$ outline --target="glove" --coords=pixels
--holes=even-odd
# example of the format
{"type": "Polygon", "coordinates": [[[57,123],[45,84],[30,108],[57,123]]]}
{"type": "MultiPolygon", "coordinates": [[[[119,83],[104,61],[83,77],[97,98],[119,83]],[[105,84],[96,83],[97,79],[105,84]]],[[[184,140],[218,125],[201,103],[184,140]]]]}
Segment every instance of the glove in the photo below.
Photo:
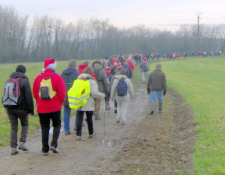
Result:
{"type": "Polygon", "coordinates": [[[166,94],[166,89],[164,89],[163,94],[164,97],[166,94]]]}
{"type": "Polygon", "coordinates": [[[147,88],[147,94],[150,94],[151,91],[150,88],[147,88]]]}
{"type": "Polygon", "coordinates": [[[32,116],[35,114],[32,112],[31,115],[32,116]]]}

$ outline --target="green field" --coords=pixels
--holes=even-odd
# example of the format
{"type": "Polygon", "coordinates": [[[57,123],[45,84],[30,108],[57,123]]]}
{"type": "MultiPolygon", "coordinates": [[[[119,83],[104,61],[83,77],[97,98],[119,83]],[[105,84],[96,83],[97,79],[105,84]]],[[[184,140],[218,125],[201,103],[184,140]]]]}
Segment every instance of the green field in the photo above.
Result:
{"type": "Polygon", "coordinates": [[[168,86],[173,88],[177,90],[186,100],[188,104],[190,104],[194,112],[195,123],[198,123],[196,130],[199,134],[195,147],[196,151],[193,162],[197,174],[221,174],[225,173],[225,147],[224,149],[225,141],[225,134],[224,130],[225,122],[225,92],[225,71],[224,67],[225,63],[225,58],[212,57],[214,58],[191,58],[184,60],[176,60],[166,61],[162,62],[162,70],[166,73],[168,86]]]}
{"type": "MultiPolygon", "coordinates": [[[[195,170],[199,175],[206,174],[225,174],[225,134],[224,130],[225,124],[225,112],[224,108],[225,100],[225,86],[224,88],[225,70],[223,67],[225,64],[225,58],[214,57],[212,58],[190,58],[186,59],[162,61],[162,70],[166,73],[167,81],[167,85],[177,90],[186,100],[188,104],[190,104],[194,112],[195,122],[198,123],[195,130],[199,133],[195,148],[196,152],[194,156],[194,164],[195,170]]],[[[9,144],[9,138],[10,126],[6,114],[2,105],[0,107],[0,146],[4,146],[9,144]]],[[[0,94],[3,94],[3,90],[4,84],[10,73],[13,72],[18,64],[0,64],[0,74],[3,75],[0,82],[0,94]]],[[[27,68],[27,75],[29,78],[32,86],[34,78],[40,73],[44,63],[23,63],[27,68]]],[[[38,117],[30,117],[30,132],[34,130],[39,126],[38,117]]],[[[67,67],[67,62],[57,62],[57,72],[60,73],[67,67]]],[[[150,66],[151,71],[155,68],[155,63],[153,62],[150,66]]],[[[135,82],[137,77],[135,75],[134,82],[135,82]]]]}

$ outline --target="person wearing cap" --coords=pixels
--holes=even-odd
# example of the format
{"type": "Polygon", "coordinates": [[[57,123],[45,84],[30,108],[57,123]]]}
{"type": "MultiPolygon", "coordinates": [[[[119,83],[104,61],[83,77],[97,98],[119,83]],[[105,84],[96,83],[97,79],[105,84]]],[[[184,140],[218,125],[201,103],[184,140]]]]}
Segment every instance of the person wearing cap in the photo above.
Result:
{"type": "MultiPolygon", "coordinates": [[[[93,62],[92,67],[94,68],[94,72],[98,86],[98,88],[99,92],[104,93],[106,97],[108,93],[109,95],[109,81],[106,74],[105,70],[101,68],[101,62],[97,60],[93,62]]],[[[100,120],[101,118],[99,117],[101,101],[101,98],[96,98],[95,101],[95,108],[94,112],[95,120],[100,120]]]]}
{"type": "Polygon", "coordinates": [[[60,132],[61,124],[61,114],[62,104],[64,103],[66,95],[66,88],[63,79],[59,74],[55,73],[56,65],[56,61],[52,58],[50,59],[46,59],[44,62],[44,72],[36,77],[33,84],[33,95],[37,102],[37,111],[39,115],[40,125],[41,123],[42,137],[42,152],[44,156],[47,156],[49,151],[49,145],[48,141],[49,141],[50,120],[52,120],[53,126],[53,138],[52,138],[50,150],[54,153],[58,153],[58,150],[56,149],[58,145],[58,140],[60,132]],[[41,98],[39,94],[40,88],[41,83],[43,78],[47,78],[47,77],[51,78],[52,89],[55,93],[55,94],[52,99],[46,100],[41,98]]]}
{"type": "Polygon", "coordinates": [[[20,120],[21,126],[21,132],[20,143],[18,148],[21,150],[25,151],[29,151],[27,147],[25,147],[25,145],[28,133],[28,129],[29,123],[28,114],[34,115],[34,105],[32,93],[29,80],[27,76],[25,75],[26,71],[26,67],[23,65],[18,65],[15,72],[13,72],[9,77],[13,79],[20,78],[19,82],[20,90],[19,104],[17,105],[9,106],[5,106],[10,122],[11,127],[10,136],[10,145],[12,149],[11,154],[12,155],[14,155],[18,153],[17,146],[17,141],[18,123],[18,119],[20,120]]]}
{"type": "Polygon", "coordinates": [[[161,64],[157,64],[156,67],[156,69],[152,72],[151,73],[148,77],[147,86],[147,93],[150,94],[151,92],[151,110],[150,114],[153,115],[154,113],[154,105],[157,98],[158,96],[159,108],[159,112],[161,113],[162,111],[163,95],[166,95],[167,84],[166,79],[165,73],[162,72],[161,68],[161,64]]]}
{"type": "Polygon", "coordinates": [[[149,71],[147,59],[145,58],[144,57],[142,64],[141,62],[140,67],[142,75],[142,80],[144,84],[146,81],[147,75],[148,69],[149,71]]]}
{"type": "MultiPolygon", "coordinates": [[[[76,80],[79,75],[80,75],[78,71],[76,69],[76,60],[74,59],[70,59],[68,65],[68,67],[61,73],[61,77],[63,78],[66,88],[66,91],[67,93],[72,86],[75,79],[76,80]]],[[[63,104],[64,108],[63,117],[64,123],[64,127],[65,135],[69,135],[71,134],[70,129],[70,118],[71,108],[69,107],[68,96],[66,92],[66,99],[64,103],[63,104]]]]}

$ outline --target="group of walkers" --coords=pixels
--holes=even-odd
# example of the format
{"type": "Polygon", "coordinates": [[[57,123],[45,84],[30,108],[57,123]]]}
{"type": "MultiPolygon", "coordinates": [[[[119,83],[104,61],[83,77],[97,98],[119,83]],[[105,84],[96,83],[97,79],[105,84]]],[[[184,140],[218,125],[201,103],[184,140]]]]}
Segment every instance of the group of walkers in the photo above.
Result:
{"type": "MultiPolygon", "coordinates": [[[[116,113],[116,123],[126,125],[126,116],[129,100],[134,98],[134,89],[131,81],[134,67],[134,60],[130,57],[125,59],[118,56],[111,60],[105,58],[102,64],[99,60],[94,61],[91,67],[88,61],[84,61],[77,69],[76,59],[69,60],[67,68],[60,75],[56,73],[56,69],[57,65],[54,59],[45,59],[43,72],[36,77],[33,83],[33,87],[31,91],[29,79],[26,75],[26,67],[23,65],[18,65],[15,72],[11,74],[5,85],[5,90],[2,102],[7,112],[10,121],[11,127],[10,137],[11,155],[14,155],[18,153],[17,147],[24,151],[29,151],[25,145],[27,137],[29,124],[28,115],[34,115],[34,105],[33,96],[36,101],[37,109],[42,135],[42,155],[47,156],[50,150],[54,153],[58,153],[57,149],[61,126],[61,111],[63,105],[63,118],[65,135],[70,135],[70,118],[71,110],[76,109],[76,117],[74,127],[76,134],[76,141],[82,141],[86,140],[82,136],[82,130],[84,114],[86,114],[85,119],[87,123],[89,138],[95,137],[92,117],[94,116],[95,120],[100,120],[100,109],[102,100],[104,97],[105,110],[110,110],[109,101],[114,101],[114,113],[116,113]],[[21,134],[19,146],[17,144],[18,120],[21,122],[21,134]],[[52,139],[49,146],[49,139],[50,121],[52,121],[53,131],[52,139]],[[79,91],[79,97],[71,95],[76,91],[79,91]]],[[[162,96],[166,94],[166,79],[165,75],[161,70],[161,64],[156,64],[156,69],[147,78],[147,73],[149,66],[146,58],[143,58],[140,65],[140,69],[142,73],[143,83],[147,82],[147,93],[151,93],[151,116],[154,112],[154,104],[158,96],[159,106],[159,112],[162,112],[162,105],[163,101],[162,96]]]]}
{"type": "MultiPolygon", "coordinates": [[[[133,99],[134,95],[134,91],[132,83],[130,79],[132,76],[131,74],[129,79],[127,75],[128,60],[119,61],[113,67],[107,58],[102,63],[97,60],[93,62],[92,66],[89,66],[89,62],[87,60],[80,65],[78,70],[76,69],[77,65],[75,59],[69,60],[67,68],[60,75],[56,73],[56,69],[57,65],[54,59],[46,59],[44,62],[43,72],[36,77],[33,83],[33,88],[31,89],[28,77],[25,75],[26,71],[26,67],[23,65],[18,65],[15,72],[11,74],[5,85],[5,90],[2,102],[7,112],[11,126],[10,136],[11,155],[14,155],[18,153],[18,149],[25,151],[29,151],[25,145],[27,137],[29,124],[28,115],[34,115],[34,103],[33,98],[35,99],[41,127],[42,137],[42,154],[46,156],[48,155],[50,150],[54,153],[58,153],[58,142],[61,126],[61,111],[63,105],[63,116],[65,135],[70,135],[70,114],[74,104],[70,101],[71,97],[69,91],[74,88],[75,80],[79,80],[87,83],[89,88],[83,89],[87,91],[81,93],[80,97],[83,98],[83,94],[87,94],[86,102],[76,110],[76,118],[74,126],[74,130],[76,131],[76,141],[85,140],[82,136],[82,130],[84,114],[86,114],[85,119],[87,123],[89,138],[93,138],[96,134],[94,131],[92,116],[94,115],[95,120],[100,120],[100,108],[103,97],[105,99],[106,109],[109,109],[109,99],[114,100],[117,106],[114,111],[117,115],[116,123],[126,124],[126,114],[129,98],[133,99]],[[18,146],[17,142],[18,121],[19,119],[21,123],[21,135],[18,146]],[[49,137],[50,123],[52,120],[53,134],[51,141],[49,145],[49,137]]],[[[81,83],[76,85],[76,88],[83,88],[81,83]]],[[[130,75],[132,71],[129,66],[130,75]]]]}

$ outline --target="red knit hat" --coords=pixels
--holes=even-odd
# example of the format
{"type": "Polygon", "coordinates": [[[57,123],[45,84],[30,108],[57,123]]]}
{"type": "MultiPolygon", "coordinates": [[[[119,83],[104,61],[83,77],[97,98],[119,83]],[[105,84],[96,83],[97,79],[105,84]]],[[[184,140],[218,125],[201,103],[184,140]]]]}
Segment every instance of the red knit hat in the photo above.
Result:
{"type": "Polygon", "coordinates": [[[143,61],[147,61],[146,57],[145,59],[144,57],[143,61]]]}

